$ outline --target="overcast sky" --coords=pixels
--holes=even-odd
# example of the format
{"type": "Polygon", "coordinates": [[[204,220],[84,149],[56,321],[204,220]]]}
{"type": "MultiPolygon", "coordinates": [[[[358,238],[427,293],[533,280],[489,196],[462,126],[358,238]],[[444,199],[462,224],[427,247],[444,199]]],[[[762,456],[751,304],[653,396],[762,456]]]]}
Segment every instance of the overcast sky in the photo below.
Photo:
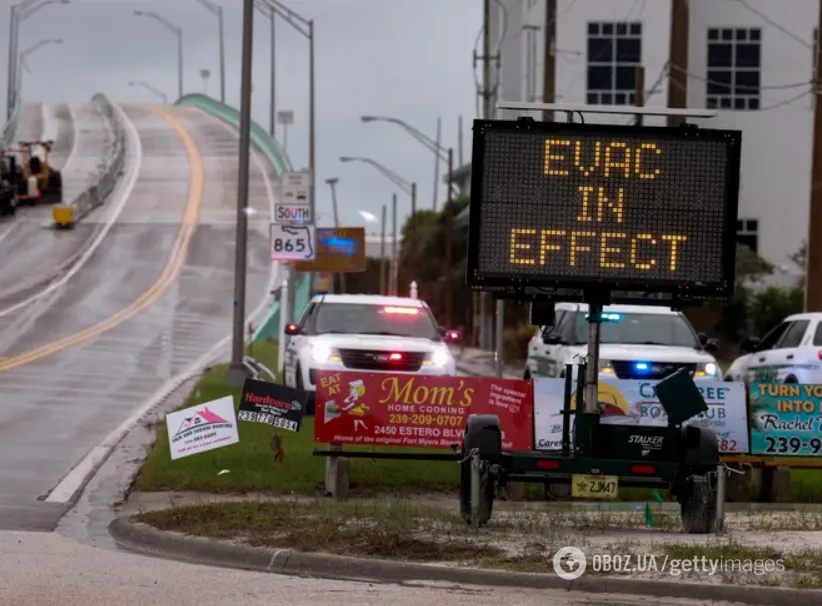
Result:
{"type": "MultiPolygon", "coordinates": [[[[434,138],[438,116],[443,120],[443,145],[457,147],[458,116],[464,117],[466,163],[470,153],[470,129],[476,106],[472,53],[482,21],[482,2],[477,0],[285,0],[285,4],[316,24],[318,212],[329,215],[323,223],[330,221],[330,194],[324,179],[338,176],[338,197],[342,224],[363,225],[360,209],[379,215],[382,204],[390,204],[392,192],[400,194],[400,216],[409,211],[408,198],[372,167],[358,163],[340,164],[340,155],[371,157],[409,180],[418,182],[420,208],[432,204],[434,155],[398,127],[390,124],[361,124],[359,116],[369,113],[401,118],[434,138]]],[[[177,98],[176,38],[156,21],[133,16],[134,9],[153,10],[184,29],[185,91],[203,92],[200,69],[212,70],[207,92],[219,97],[218,20],[195,0],[71,0],[70,6],[49,6],[29,18],[21,28],[21,51],[44,38],[62,37],[63,45],[42,48],[27,59],[33,73],[25,75],[24,99],[43,101],[83,101],[100,91],[119,101],[156,102],[149,91],[128,87],[128,81],[143,80],[177,98]]],[[[308,165],[308,43],[283,20],[277,20],[277,108],[295,111],[295,124],[288,133],[288,151],[296,168],[308,165]]],[[[270,40],[268,19],[256,12],[253,117],[266,130],[269,124],[270,40]]],[[[239,101],[242,0],[218,0],[225,12],[227,102],[236,107],[239,101]]],[[[0,30],[7,39],[10,0],[0,0],[0,30]]],[[[1,91],[5,102],[7,59],[3,48],[1,91]]],[[[378,231],[379,225],[368,225],[369,231],[378,231]]],[[[439,186],[440,199],[446,188],[439,186]]]]}

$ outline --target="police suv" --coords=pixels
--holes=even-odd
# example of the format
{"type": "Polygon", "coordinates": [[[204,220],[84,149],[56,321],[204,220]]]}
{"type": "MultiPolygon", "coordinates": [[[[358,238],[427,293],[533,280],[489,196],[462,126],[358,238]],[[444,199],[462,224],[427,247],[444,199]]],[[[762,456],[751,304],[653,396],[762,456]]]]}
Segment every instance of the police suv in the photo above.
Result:
{"type": "Polygon", "coordinates": [[[822,383],[822,312],[797,314],[789,316],[765,335],[761,340],[754,338],[745,339],[741,345],[743,355],[736,359],[725,373],[725,380],[731,381],[754,382],[802,383],[815,384],[822,383]]]}
{"type": "MultiPolygon", "coordinates": [[[[599,371],[600,378],[660,380],[683,366],[690,371],[695,380],[718,380],[720,375],[719,366],[711,353],[717,349],[717,343],[702,333],[697,334],[684,315],[667,307],[647,306],[613,305],[604,307],[602,314],[599,371]]],[[[588,305],[579,303],[559,303],[555,305],[554,325],[539,327],[529,343],[524,378],[541,377],[564,377],[566,364],[578,364],[580,359],[587,355],[588,325],[588,305]]]]}
{"type": "MultiPolygon", "coordinates": [[[[427,305],[419,299],[370,295],[327,295],[316,295],[309,303],[298,323],[288,325],[285,332],[291,337],[286,347],[283,373],[285,385],[315,393],[318,370],[359,370],[373,372],[396,372],[452,376],[456,374],[455,362],[446,342],[448,331],[438,325],[427,305]]],[[[310,414],[314,408],[313,400],[308,407],[310,414]]]]}

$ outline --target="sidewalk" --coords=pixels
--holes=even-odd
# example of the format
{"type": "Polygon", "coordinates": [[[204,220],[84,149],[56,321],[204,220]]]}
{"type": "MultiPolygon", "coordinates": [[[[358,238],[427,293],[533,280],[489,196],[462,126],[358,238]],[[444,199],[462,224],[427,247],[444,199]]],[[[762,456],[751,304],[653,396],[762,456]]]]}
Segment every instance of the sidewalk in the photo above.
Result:
{"type": "MultiPolygon", "coordinates": [[[[451,350],[456,362],[457,370],[465,374],[473,376],[481,376],[496,377],[493,353],[476,348],[452,346],[451,350]]],[[[519,366],[506,366],[503,372],[503,378],[523,378],[523,368],[519,366]]]]}

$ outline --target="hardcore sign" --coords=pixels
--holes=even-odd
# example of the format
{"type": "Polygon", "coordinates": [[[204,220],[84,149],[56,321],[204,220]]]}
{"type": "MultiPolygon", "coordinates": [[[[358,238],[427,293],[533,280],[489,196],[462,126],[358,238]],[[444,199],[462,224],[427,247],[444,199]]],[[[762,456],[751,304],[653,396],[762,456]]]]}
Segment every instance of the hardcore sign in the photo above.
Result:
{"type": "Polygon", "coordinates": [[[520,130],[511,122],[482,122],[475,129],[475,162],[482,179],[472,191],[471,248],[476,261],[472,278],[586,281],[618,283],[625,280],[679,286],[683,283],[721,285],[726,282],[727,254],[733,242],[729,229],[736,214],[735,173],[738,177],[738,134],[727,131],[701,131],[689,138],[663,128],[641,131],[630,128],[569,125],[542,125],[520,130]]]}

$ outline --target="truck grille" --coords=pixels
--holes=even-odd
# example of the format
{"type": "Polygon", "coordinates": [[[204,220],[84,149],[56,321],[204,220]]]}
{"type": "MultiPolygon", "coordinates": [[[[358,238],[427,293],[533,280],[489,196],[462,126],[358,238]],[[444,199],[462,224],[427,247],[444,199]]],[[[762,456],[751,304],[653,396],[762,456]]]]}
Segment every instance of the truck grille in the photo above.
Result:
{"type": "Polygon", "coordinates": [[[406,372],[415,372],[420,369],[426,354],[418,352],[396,352],[349,349],[340,349],[340,355],[344,366],[351,369],[406,372]],[[401,360],[388,360],[389,353],[399,353],[403,356],[401,360]]]}
{"type": "Polygon", "coordinates": [[[650,369],[639,371],[635,369],[635,361],[612,361],[611,363],[618,379],[638,379],[661,380],[681,368],[685,368],[692,373],[696,370],[696,364],[690,363],[674,363],[648,362],[650,369]]]}

